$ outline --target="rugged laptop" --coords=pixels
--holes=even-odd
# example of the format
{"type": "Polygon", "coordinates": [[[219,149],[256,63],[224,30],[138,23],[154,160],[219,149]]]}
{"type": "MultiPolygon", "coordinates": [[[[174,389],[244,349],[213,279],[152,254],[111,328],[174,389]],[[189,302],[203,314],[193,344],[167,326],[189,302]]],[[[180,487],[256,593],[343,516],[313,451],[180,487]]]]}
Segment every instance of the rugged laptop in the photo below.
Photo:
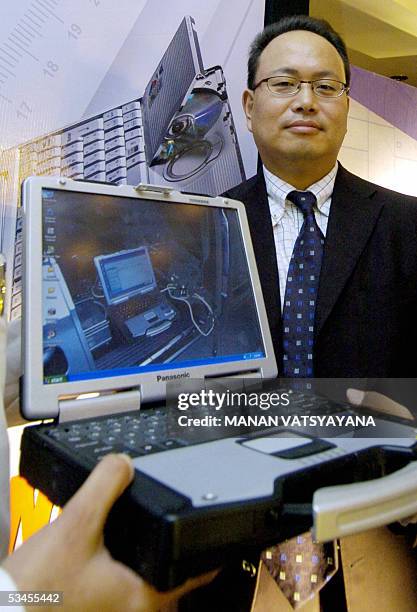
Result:
{"type": "Polygon", "coordinates": [[[274,379],[277,372],[243,204],[230,200],[183,194],[165,188],[116,186],[77,182],[63,177],[27,179],[23,188],[25,236],[23,414],[30,419],[45,419],[49,422],[24,429],[21,452],[21,472],[32,485],[43,490],[55,504],[64,505],[105,453],[124,452],[132,456],[136,470],[134,482],[116,505],[107,524],[105,536],[109,550],[161,590],[173,587],[184,579],[220,565],[251,548],[259,549],[306,529],[314,522],[317,537],[324,540],[406,516],[417,511],[417,485],[413,423],[390,422],[384,440],[372,439],[373,427],[345,428],[348,438],[331,437],[330,428],[319,429],[320,438],[290,424],[282,418],[301,415],[353,417],[347,406],[283,387],[275,380],[260,388],[261,381],[274,379]],[[274,399],[276,409],[267,411],[264,402],[274,399]],[[358,481],[384,476],[372,485],[358,481]],[[348,489],[332,486],[353,482],[348,489]]]}

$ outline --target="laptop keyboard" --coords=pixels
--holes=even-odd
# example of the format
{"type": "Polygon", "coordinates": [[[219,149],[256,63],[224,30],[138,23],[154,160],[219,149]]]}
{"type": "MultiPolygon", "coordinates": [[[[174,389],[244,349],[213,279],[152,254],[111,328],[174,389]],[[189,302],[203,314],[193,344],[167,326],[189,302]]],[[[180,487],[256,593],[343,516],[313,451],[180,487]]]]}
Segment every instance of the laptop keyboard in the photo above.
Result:
{"type": "Polygon", "coordinates": [[[112,306],[112,317],[116,316],[122,322],[127,320],[149,310],[158,305],[161,302],[160,291],[155,291],[150,293],[128,299],[124,302],[118,305],[112,306]]]}
{"type": "MultiPolygon", "coordinates": [[[[231,427],[210,427],[192,426],[182,427],[178,425],[178,417],[182,414],[195,418],[218,414],[212,408],[199,406],[182,413],[174,409],[160,408],[148,409],[132,413],[73,422],[68,424],[44,426],[43,434],[70,448],[71,452],[83,455],[98,462],[104,455],[113,452],[123,452],[133,457],[141,456],[176,448],[229,437],[237,437],[253,433],[262,434],[265,430],[255,426],[231,427]]],[[[346,412],[348,408],[342,404],[318,397],[301,393],[292,393],[291,410],[287,407],[282,409],[282,415],[340,414],[346,412]]],[[[238,407],[227,409],[227,415],[260,416],[259,408],[248,408],[244,410],[238,407]]],[[[285,428],[268,428],[271,433],[285,428]]]]}
{"type": "Polygon", "coordinates": [[[112,109],[102,114],[31,142],[20,147],[20,174],[22,179],[32,175],[58,175],[76,179],[87,179],[93,181],[104,181],[117,184],[128,184],[128,172],[132,175],[132,170],[145,160],[141,107],[140,98],[124,105],[112,109]]]}

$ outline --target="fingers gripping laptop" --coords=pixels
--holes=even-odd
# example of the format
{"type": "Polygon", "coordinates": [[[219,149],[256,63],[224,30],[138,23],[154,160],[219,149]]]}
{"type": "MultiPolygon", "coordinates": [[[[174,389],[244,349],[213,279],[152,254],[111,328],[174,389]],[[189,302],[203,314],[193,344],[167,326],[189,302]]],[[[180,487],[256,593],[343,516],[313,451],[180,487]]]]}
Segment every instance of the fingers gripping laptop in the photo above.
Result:
{"type": "MultiPolygon", "coordinates": [[[[237,379],[245,385],[277,376],[275,360],[243,205],[231,200],[184,194],[162,187],[143,186],[138,188],[79,182],[64,177],[38,177],[27,180],[23,188],[25,239],[23,413],[29,419],[48,419],[47,423],[25,428],[22,440],[21,473],[55,503],[63,506],[104,454],[123,451],[133,457],[136,479],[112,512],[106,528],[105,540],[113,556],[124,561],[159,589],[173,588],[187,577],[218,566],[249,548],[259,549],[314,525],[318,537],[325,540],[356,531],[417,512],[415,430],[409,425],[396,423],[396,440],[318,438],[283,427],[200,427],[201,422],[219,413],[199,404],[193,412],[180,412],[164,404],[168,385],[179,381],[193,389],[210,389],[237,379]],[[390,474],[363,493],[358,482],[348,490],[334,485],[390,474]],[[191,419],[191,427],[180,426],[184,419],[191,419]]],[[[301,396],[291,402],[294,411],[303,412],[315,402],[301,396]]],[[[317,400],[321,410],[346,411],[346,407],[317,400]]]]}

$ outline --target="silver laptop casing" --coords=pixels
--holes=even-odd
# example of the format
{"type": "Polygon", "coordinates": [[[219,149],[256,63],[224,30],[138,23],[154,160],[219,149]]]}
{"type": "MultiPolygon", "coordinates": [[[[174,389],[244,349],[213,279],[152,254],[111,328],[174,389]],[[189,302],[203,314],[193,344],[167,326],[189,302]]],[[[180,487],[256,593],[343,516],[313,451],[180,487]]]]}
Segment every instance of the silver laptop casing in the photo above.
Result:
{"type": "Polygon", "coordinates": [[[183,376],[199,379],[207,377],[236,376],[254,376],[273,379],[277,373],[276,363],[269,329],[245,211],[243,203],[220,197],[215,198],[185,194],[160,187],[151,187],[139,189],[129,186],[117,186],[76,181],[60,177],[31,177],[24,182],[23,187],[25,246],[24,251],[23,353],[24,375],[22,411],[27,419],[53,419],[62,416],[62,411],[67,408],[69,418],[78,418],[130,409],[138,409],[141,403],[165,398],[166,382],[183,376]],[[202,206],[220,207],[237,211],[266,357],[192,367],[189,371],[174,364],[172,368],[163,370],[163,376],[158,376],[158,371],[52,384],[43,384],[42,261],[43,257],[42,232],[42,188],[87,194],[104,195],[162,201],[168,204],[172,202],[202,206]],[[84,394],[99,394],[95,398],[75,399],[84,394]]]}

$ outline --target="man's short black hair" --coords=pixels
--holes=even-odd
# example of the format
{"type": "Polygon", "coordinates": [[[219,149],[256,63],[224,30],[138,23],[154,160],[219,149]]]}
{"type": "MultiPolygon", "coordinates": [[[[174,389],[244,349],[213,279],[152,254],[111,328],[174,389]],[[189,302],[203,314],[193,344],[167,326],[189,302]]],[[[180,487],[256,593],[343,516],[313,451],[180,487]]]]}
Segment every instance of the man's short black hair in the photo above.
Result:
{"type": "Polygon", "coordinates": [[[335,48],[343,61],[346,78],[346,84],[350,85],[350,65],[345,43],[337,32],[331,26],[327,21],[315,18],[305,15],[295,15],[285,17],[274,23],[265,27],[263,31],[258,34],[254,40],[250,48],[248,63],[248,76],[247,85],[249,89],[253,90],[255,83],[255,78],[261,53],[271,41],[280,35],[290,31],[302,30],[311,32],[321,36],[330,42],[335,48]]]}

